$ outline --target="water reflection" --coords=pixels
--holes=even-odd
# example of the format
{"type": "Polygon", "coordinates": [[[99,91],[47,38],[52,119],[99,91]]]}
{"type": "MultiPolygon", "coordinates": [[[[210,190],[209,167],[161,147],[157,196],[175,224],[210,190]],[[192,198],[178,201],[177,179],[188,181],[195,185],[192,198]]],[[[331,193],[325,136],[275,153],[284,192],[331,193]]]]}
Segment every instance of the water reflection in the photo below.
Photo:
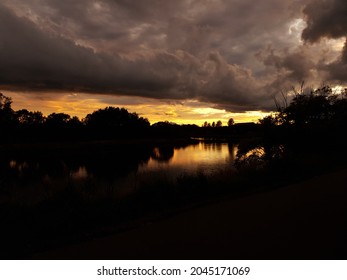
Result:
{"type": "Polygon", "coordinates": [[[285,146],[281,144],[274,144],[262,143],[262,144],[255,142],[244,142],[239,145],[237,151],[235,159],[235,165],[238,169],[247,168],[255,169],[259,169],[265,166],[274,160],[282,159],[285,156],[286,152],[285,146]]]}
{"type": "Polygon", "coordinates": [[[171,150],[167,149],[165,160],[163,160],[163,155],[160,148],[155,148],[154,156],[152,155],[148,162],[140,167],[139,172],[142,173],[159,171],[164,172],[169,176],[176,176],[179,172],[191,175],[202,172],[206,174],[210,174],[226,168],[232,168],[236,153],[236,146],[225,143],[207,143],[201,142],[195,145],[190,145],[185,147],[175,148],[171,150]],[[162,156],[158,158],[158,152],[162,156]]]}
{"type": "Polygon", "coordinates": [[[15,156],[0,159],[0,172],[1,192],[6,191],[7,196],[13,201],[19,202],[32,201],[40,201],[66,188],[73,186],[84,190],[93,188],[93,195],[124,195],[137,190],[143,181],[153,180],[162,176],[166,180],[174,182],[180,175],[212,174],[224,169],[232,169],[238,149],[234,144],[222,143],[208,143],[200,142],[196,144],[178,147],[167,145],[155,147],[149,146],[99,147],[91,149],[77,149],[67,152],[38,152],[34,154],[15,156]]]}
{"type": "Polygon", "coordinates": [[[175,152],[173,147],[168,146],[166,147],[155,147],[152,152],[151,159],[161,162],[169,162],[174,155],[174,151],[175,152]]]}
{"type": "Polygon", "coordinates": [[[35,203],[45,200],[69,188],[77,190],[84,196],[94,198],[114,196],[122,197],[137,191],[145,185],[157,184],[176,183],[183,176],[194,176],[218,174],[222,171],[233,171],[237,168],[261,168],[270,160],[283,156],[285,149],[283,145],[262,145],[250,142],[241,143],[237,145],[229,143],[215,143],[202,141],[196,144],[179,146],[165,145],[155,147],[151,146],[135,146],[97,147],[85,149],[77,149],[67,152],[38,152],[27,155],[23,154],[15,156],[5,156],[0,159],[0,202],[35,203]]]}

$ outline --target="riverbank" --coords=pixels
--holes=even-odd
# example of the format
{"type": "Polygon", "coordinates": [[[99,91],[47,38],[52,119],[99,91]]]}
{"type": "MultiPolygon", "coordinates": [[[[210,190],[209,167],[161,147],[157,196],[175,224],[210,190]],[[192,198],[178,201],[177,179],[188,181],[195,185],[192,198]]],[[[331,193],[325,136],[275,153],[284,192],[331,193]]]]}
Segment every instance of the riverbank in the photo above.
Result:
{"type": "Polygon", "coordinates": [[[152,222],[128,231],[70,246],[33,255],[33,259],[345,259],[347,255],[347,243],[345,237],[347,233],[347,169],[343,168],[333,172],[315,177],[308,180],[281,188],[238,198],[230,198],[183,212],[168,218],[152,222]]]}

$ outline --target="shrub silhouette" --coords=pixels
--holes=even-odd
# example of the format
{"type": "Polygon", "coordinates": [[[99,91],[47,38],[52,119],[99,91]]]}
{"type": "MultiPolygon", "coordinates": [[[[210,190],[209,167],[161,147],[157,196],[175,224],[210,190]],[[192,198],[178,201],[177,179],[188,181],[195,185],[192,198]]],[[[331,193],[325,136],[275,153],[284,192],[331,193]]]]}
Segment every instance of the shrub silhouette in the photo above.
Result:
{"type": "MultiPolygon", "coordinates": [[[[333,92],[330,86],[324,86],[315,90],[311,90],[307,93],[302,92],[296,92],[294,97],[288,106],[278,107],[278,112],[275,117],[277,122],[280,124],[293,124],[299,126],[310,124],[319,124],[337,121],[338,120],[343,121],[347,121],[347,115],[346,111],[347,107],[346,88],[344,93],[338,95],[333,92]]],[[[269,123],[265,119],[263,123],[269,123]]]]}

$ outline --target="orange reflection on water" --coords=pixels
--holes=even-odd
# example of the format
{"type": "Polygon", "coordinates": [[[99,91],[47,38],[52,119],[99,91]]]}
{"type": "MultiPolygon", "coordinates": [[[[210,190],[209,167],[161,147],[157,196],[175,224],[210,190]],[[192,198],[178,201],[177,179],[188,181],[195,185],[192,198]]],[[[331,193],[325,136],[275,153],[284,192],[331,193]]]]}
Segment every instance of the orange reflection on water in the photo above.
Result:
{"type": "Polygon", "coordinates": [[[203,162],[207,163],[214,164],[228,160],[230,156],[227,144],[217,143],[205,143],[201,142],[197,145],[191,146],[181,149],[176,149],[172,160],[172,164],[177,165],[198,164],[203,162]]]}
{"type": "Polygon", "coordinates": [[[230,144],[224,143],[210,143],[200,142],[200,143],[182,148],[174,148],[173,153],[170,158],[166,156],[166,160],[158,160],[158,158],[165,158],[163,155],[160,155],[160,149],[156,148],[154,150],[154,156],[151,157],[145,168],[148,169],[156,169],[161,167],[180,168],[188,171],[192,171],[201,168],[205,169],[220,167],[224,165],[229,165],[234,161],[236,153],[236,147],[230,144]]]}

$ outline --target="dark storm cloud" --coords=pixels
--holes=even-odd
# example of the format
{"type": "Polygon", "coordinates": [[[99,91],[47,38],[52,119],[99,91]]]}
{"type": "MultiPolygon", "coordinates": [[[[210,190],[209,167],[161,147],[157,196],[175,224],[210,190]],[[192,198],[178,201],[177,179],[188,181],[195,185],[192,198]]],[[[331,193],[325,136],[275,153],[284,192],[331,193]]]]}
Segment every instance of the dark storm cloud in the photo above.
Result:
{"type": "MultiPolygon", "coordinates": [[[[300,40],[303,21],[299,21],[306,1],[272,0],[257,2],[246,0],[184,0],[170,1],[148,0],[137,1],[123,0],[44,0],[4,0],[0,7],[0,59],[0,85],[15,89],[70,90],[129,95],[166,99],[195,99],[206,102],[210,102],[212,106],[229,110],[243,111],[274,108],[273,97],[285,85],[312,78],[319,61],[300,40]]],[[[312,3],[304,7],[308,25],[302,37],[306,40],[315,41],[318,35],[314,25],[318,23],[312,9],[312,3]]],[[[323,51],[318,48],[315,52],[323,51]]]]}
{"type": "MultiPolygon", "coordinates": [[[[303,11],[306,16],[307,26],[301,35],[303,39],[311,43],[315,43],[324,38],[331,38],[335,39],[342,38],[346,38],[347,34],[347,2],[343,0],[322,0],[318,1],[313,1],[307,5],[303,11]]],[[[347,82],[347,48],[345,43],[344,47],[338,59],[330,63],[321,66],[327,73],[327,79],[332,81],[347,82]]]]}
{"type": "Polygon", "coordinates": [[[342,52],[342,53],[339,59],[335,61],[334,62],[324,66],[328,74],[328,79],[333,81],[340,82],[347,82],[347,38],[342,52]]]}
{"type": "MultiPolygon", "coordinates": [[[[223,102],[241,104],[250,104],[249,95],[243,91],[242,84],[249,84],[248,80],[252,79],[251,75],[241,67],[228,64],[217,52],[211,53],[206,52],[199,58],[182,49],[167,51],[163,49],[138,52],[136,56],[130,58],[132,52],[123,56],[113,53],[95,51],[95,45],[89,48],[78,45],[69,38],[70,34],[60,34],[59,29],[51,31],[52,23],[48,24],[51,28],[47,30],[40,28],[31,20],[26,17],[19,17],[6,8],[0,6],[0,30],[2,37],[1,43],[0,68],[2,74],[0,78],[0,83],[16,89],[47,90],[77,90],[140,95],[148,97],[181,99],[194,98],[214,102],[223,102]]],[[[82,20],[84,31],[79,28],[78,32],[84,32],[92,25],[86,23],[86,17],[81,12],[79,18],[59,2],[60,11],[65,16],[82,20]]],[[[153,10],[147,13],[144,8],[127,12],[152,21],[153,10]]],[[[72,11],[76,12],[83,7],[74,2],[72,11]]],[[[116,3],[123,6],[128,3],[124,1],[116,3]]],[[[104,34],[99,34],[104,39],[108,37],[104,34]]],[[[105,31],[101,27],[100,32],[105,31]]]]}
{"type": "Polygon", "coordinates": [[[55,34],[48,34],[39,29],[31,22],[25,18],[19,18],[5,8],[0,6],[0,31],[1,35],[0,50],[0,69],[1,73],[0,80],[1,84],[19,88],[38,89],[71,89],[91,91],[121,91],[132,93],[135,89],[138,94],[144,94],[148,91],[150,95],[156,95],[156,91],[168,90],[174,82],[175,77],[170,71],[154,72],[152,63],[158,67],[163,67],[164,70],[169,68],[164,66],[173,65],[179,66],[179,60],[174,56],[164,53],[155,56],[149,61],[131,61],[114,54],[112,56],[95,52],[91,49],[78,45],[71,41],[55,34]]]}
{"type": "Polygon", "coordinates": [[[257,58],[263,61],[264,65],[271,67],[277,70],[278,75],[281,76],[282,84],[284,84],[286,80],[288,84],[289,83],[293,83],[300,82],[303,80],[309,80],[312,76],[312,72],[317,65],[310,56],[310,55],[304,47],[300,47],[294,52],[290,52],[286,51],[279,53],[275,50],[271,48],[267,48],[265,51],[258,53],[257,58]]]}
{"type": "Polygon", "coordinates": [[[315,42],[323,37],[332,38],[338,38],[343,37],[347,35],[347,2],[344,0],[316,0],[310,2],[303,11],[306,16],[307,26],[302,34],[303,39],[311,42],[315,42]]]}

